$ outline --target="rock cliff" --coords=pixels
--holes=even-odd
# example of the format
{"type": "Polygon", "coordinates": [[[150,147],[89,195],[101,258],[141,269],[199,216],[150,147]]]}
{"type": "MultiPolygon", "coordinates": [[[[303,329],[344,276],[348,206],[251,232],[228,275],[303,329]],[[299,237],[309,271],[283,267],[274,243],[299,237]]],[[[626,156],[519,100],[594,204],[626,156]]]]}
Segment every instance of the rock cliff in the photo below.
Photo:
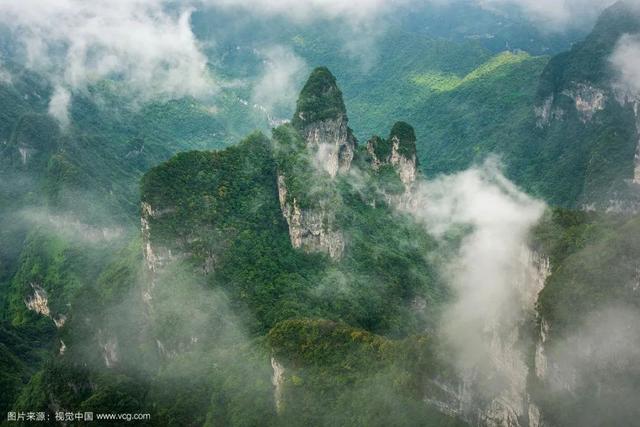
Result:
{"type": "Polygon", "coordinates": [[[291,123],[298,130],[305,140],[308,146],[314,150],[319,164],[332,178],[339,173],[345,173],[350,169],[356,146],[356,140],[351,130],[348,126],[348,119],[341,91],[338,87],[335,78],[327,68],[321,67],[313,71],[301,92],[293,119],[291,123]]]}

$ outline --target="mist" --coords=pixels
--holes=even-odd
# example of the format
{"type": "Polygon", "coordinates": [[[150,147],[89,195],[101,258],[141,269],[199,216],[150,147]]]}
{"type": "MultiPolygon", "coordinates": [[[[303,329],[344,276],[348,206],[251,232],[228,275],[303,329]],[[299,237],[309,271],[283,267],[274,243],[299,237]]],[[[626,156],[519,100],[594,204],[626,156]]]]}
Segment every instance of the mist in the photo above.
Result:
{"type": "Polygon", "coordinates": [[[266,48],[259,52],[263,60],[263,69],[253,86],[252,102],[266,108],[271,115],[283,109],[287,111],[295,103],[301,83],[308,73],[308,66],[304,60],[295,54],[292,49],[284,46],[277,45],[266,48]]]}
{"type": "MultiPolygon", "coordinates": [[[[22,2],[3,2],[0,6],[0,26],[7,29],[13,40],[10,49],[17,54],[11,59],[46,77],[55,89],[48,110],[64,128],[69,125],[68,110],[71,97],[77,92],[87,93],[88,88],[106,78],[120,83],[120,93],[129,97],[130,102],[139,104],[153,100],[166,100],[189,96],[211,102],[225,85],[224,79],[218,78],[210,65],[217,61],[216,40],[199,41],[192,31],[190,19],[195,10],[239,11],[256,20],[278,17],[297,25],[330,22],[341,43],[343,53],[355,59],[363,72],[369,72],[377,60],[377,42],[386,30],[393,12],[414,10],[443,5],[465,7],[465,2],[441,0],[361,0],[350,2],[331,0],[316,0],[307,2],[248,0],[237,1],[219,0],[144,0],[107,2],[99,1],[89,3],[78,0],[30,0],[22,2]],[[214,56],[208,58],[205,51],[214,56]]],[[[501,0],[470,0],[476,5],[501,15],[516,8],[527,19],[546,30],[563,31],[572,28],[591,25],[598,14],[613,2],[609,0],[577,0],[557,1],[501,0]]],[[[253,95],[257,103],[270,110],[290,99],[293,86],[307,65],[287,45],[263,48],[259,55],[265,62],[264,69],[255,76],[253,95]]],[[[5,80],[7,75],[0,69],[0,79],[5,80]]]]}
{"type": "Polygon", "coordinates": [[[123,82],[126,86],[126,92],[138,100],[189,96],[201,96],[212,93],[216,87],[207,69],[207,61],[190,28],[191,7],[185,4],[173,11],[167,10],[165,1],[147,0],[104,2],[87,2],[75,0],[58,0],[54,1],[31,0],[23,2],[1,2],[0,7],[0,24],[9,30],[15,42],[16,58],[28,68],[46,76],[56,87],[49,111],[64,124],[69,123],[65,111],[69,102],[70,92],[85,91],[90,85],[107,78],[123,82]]]}
{"type": "MultiPolygon", "coordinates": [[[[637,35],[624,35],[617,43],[615,50],[610,58],[610,62],[616,73],[616,80],[613,82],[622,93],[631,95],[633,97],[637,97],[640,93],[640,37],[637,35]]],[[[640,20],[640,14],[638,19],[640,20]]]]}
{"type": "Polygon", "coordinates": [[[618,0],[476,0],[478,4],[491,10],[500,11],[508,7],[516,7],[531,21],[542,28],[551,31],[565,31],[569,29],[592,24],[602,11],[616,2],[618,0]]]}
{"type": "MultiPolygon", "coordinates": [[[[541,321],[536,304],[551,268],[530,243],[532,231],[549,208],[505,177],[499,159],[493,157],[462,172],[400,184],[406,193],[388,195],[383,176],[378,183],[364,151],[357,151],[349,173],[342,176],[339,169],[339,145],[321,144],[301,154],[296,152],[305,142],[292,137],[291,147],[278,144],[223,163],[225,152],[178,155],[171,164],[185,174],[176,179],[173,168],[150,174],[159,218],[143,218],[143,236],[139,238],[138,177],[170,152],[152,153],[147,160],[135,157],[155,149],[148,128],[126,123],[114,146],[100,153],[94,145],[114,136],[104,130],[120,126],[118,117],[106,117],[104,126],[65,134],[52,152],[69,161],[58,169],[50,157],[37,164],[16,154],[32,146],[12,146],[15,170],[6,169],[7,182],[0,183],[4,203],[20,191],[13,183],[31,176],[3,223],[21,229],[16,242],[29,247],[16,256],[12,303],[25,312],[23,291],[35,291],[34,282],[46,276],[52,313],[70,316],[54,338],[60,341],[53,363],[65,369],[72,366],[71,380],[59,382],[71,398],[93,405],[91,408],[112,407],[111,397],[124,390],[135,396],[132,411],[147,410],[134,404],[154,402],[158,420],[174,419],[173,409],[192,410],[195,424],[290,422],[292,418],[277,418],[279,395],[293,402],[286,416],[295,417],[316,395],[328,399],[312,409],[327,425],[347,424],[366,412],[367,422],[414,424],[425,412],[436,411],[424,390],[429,381],[473,383],[474,398],[526,405],[530,364],[537,338],[531,332],[541,321]],[[278,206],[279,165],[290,163],[292,187],[303,209],[316,205],[318,229],[335,233],[347,251],[344,259],[291,247],[281,199],[278,206]],[[156,235],[173,249],[153,247],[161,257],[148,256],[152,246],[144,233],[145,224],[167,215],[156,235]],[[301,319],[323,333],[305,335],[287,322],[301,319]],[[84,189],[66,188],[76,161],[84,173],[69,181],[84,189]],[[49,251],[43,263],[32,248],[40,245],[49,251]],[[47,238],[23,239],[22,232],[47,238]],[[279,331],[281,348],[271,344],[279,331]],[[446,379],[450,362],[456,374],[446,379]],[[444,361],[432,362],[432,350],[444,361]]],[[[391,13],[448,1],[312,0],[307,2],[255,0],[118,0],[114,2],[83,2],[79,0],[0,2],[0,29],[7,29],[16,42],[16,60],[49,80],[51,92],[45,107],[33,116],[50,114],[64,131],[73,125],[71,112],[76,95],[92,97],[91,87],[108,80],[123,99],[138,103],[192,97],[214,103],[222,90],[240,89],[224,100],[235,105],[249,98],[270,120],[288,112],[311,65],[295,48],[289,34],[250,51],[258,63],[248,77],[217,77],[216,40],[198,41],[191,26],[191,16],[199,8],[243,11],[254,19],[278,17],[283,23],[334,23],[344,52],[359,59],[363,72],[376,65],[375,45],[391,13]]],[[[640,366],[640,319],[633,307],[598,303],[569,334],[554,335],[544,350],[552,377],[542,390],[570,403],[574,392],[601,386],[603,407],[633,408],[637,386],[623,376],[640,366]]],[[[549,32],[589,25],[610,0],[469,0],[500,15],[517,10],[549,32]]],[[[610,60],[624,93],[640,94],[640,39],[633,35],[622,36],[610,60]]],[[[0,83],[12,80],[0,61],[0,83]]],[[[212,138],[229,130],[222,126],[206,134],[212,138]]],[[[148,127],[166,119],[163,110],[148,127]]],[[[193,150],[186,142],[175,150],[193,150]]]]}
{"type": "Polygon", "coordinates": [[[493,357],[495,339],[494,335],[522,321],[524,316],[532,311],[539,289],[531,288],[536,285],[523,279],[528,272],[527,245],[529,232],[541,217],[545,208],[544,203],[525,194],[503,176],[496,159],[490,159],[481,165],[457,174],[419,183],[413,196],[415,201],[408,211],[425,226],[426,230],[442,239],[453,233],[462,233],[463,237],[455,252],[442,268],[444,278],[453,290],[454,300],[446,309],[441,321],[441,332],[452,348],[461,370],[479,367],[487,368],[493,357]]]}

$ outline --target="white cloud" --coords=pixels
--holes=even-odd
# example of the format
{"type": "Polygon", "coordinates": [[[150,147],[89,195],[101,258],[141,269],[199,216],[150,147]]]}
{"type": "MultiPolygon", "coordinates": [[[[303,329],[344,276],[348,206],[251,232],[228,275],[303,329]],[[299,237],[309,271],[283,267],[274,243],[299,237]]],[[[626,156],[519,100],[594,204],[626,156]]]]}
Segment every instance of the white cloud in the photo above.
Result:
{"type": "MultiPolygon", "coordinates": [[[[582,382],[595,372],[621,372],[632,369],[640,363],[640,316],[637,309],[623,306],[607,306],[601,307],[586,315],[581,325],[573,330],[571,335],[556,343],[550,350],[554,362],[558,364],[554,373],[559,378],[552,378],[554,385],[582,382]]],[[[572,384],[577,386],[586,384],[572,384]]]]}
{"type": "Polygon", "coordinates": [[[269,17],[283,17],[297,24],[307,24],[324,20],[332,21],[339,24],[331,27],[328,37],[338,37],[341,43],[342,52],[355,59],[364,71],[368,70],[375,64],[377,55],[376,46],[377,40],[384,31],[387,20],[401,7],[412,4],[426,3],[420,0],[308,0],[304,1],[294,0],[201,0],[200,4],[210,7],[230,10],[239,10],[254,18],[269,17]]]}
{"type": "Polygon", "coordinates": [[[607,7],[615,3],[618,0],[476,0],[478,4],[488,9],[499,10],[509,6],[515,6],[521,9],[530,20],[547,29],[561,30],[583,24],[585,22],[591,22],[607,7]]]}
{"type": "Polygon", "coordinates": [[[271,112],[280,107],[289,107],[294,104],[299,90],[300,84],[308,72],[308,67],[304,60],[299,57],[289,48],[281,46],[272,46],[262,51],[264,69],[254,85],[252,101],[271,112]]]}
{"type": "Polygon", "coordinates": [[[71,242],[78,243],[91,243],[98,244],[119,239],[125,236],[125,228],[116,225],[100,227],[83,222],[70,212],[64,213],[55,213],[43,207],[33,207],[19,211],[19,218],[27,225],[31,227],[39,227],[50,233],[60,236],[71,242]]]}
{"type": "Polygon", "coordinates": [[[623,93],[636,97],[640,95],[640,36],[636,35],[624,35],[619,41],[610,59],[612,65],[617,74],[617,79],[616,84],[623,93]]]}
{"type": "Polygon", "coordinates": [[[444,338],[452,345],[461,368],[465,369],[491,362],[493,337],[505,333],[501,328],[513,329],[522,318],[527,309],[533,309],[536,293],[529,281],[521,279],[532,272],[526,256],[528,233],[542,215],[546,205],[525,194],[503,176],[495,159],[490,159],[485,164],[454,175],[441,177],[431,181],[419,183],[414,195],[415,204],[410,208],[410,213],[426,226],[427,231],[436,236],[445,236],[449,233],[464,229],[466,234],[455,254],[447,264],[443,273],[455,296],[454,300],[445,312],[442,322],[444,338]]]}
{"type": "MultiPolygon", "coordinates": [[[[360,27],[389,13],[400,7],[420,8],[428,4],[443,5],[460,3],[458,7],[469,7],[459,0],[354,0],[350,1],[336,0],[309,0],[302,2],[298,0],[203,0],[204,4],[220,7],[242,9],[257,14],[281,15],[303,22],[319,18],[326,19],[343,19],[347,22],[360,27]]],[[[559,30],[582,24],[586,21],[590,22],[601,13],[603,9],[615,3],[618,0],[470,0],[474,3],[484,8],[500,12],[513,7],[519,8],[527,17],[542,27],[559,30]]],[[[627,0],[628,3],[638,3],[638,0],[627,0]]]]}
{"type": "MultiPolygon", "coordinates": [[[[399,8],[421,8],[428,4],[449,3],[454,0],[310,0],[302,2],[298,0],[111,0],[23,0],[0,2],[0,24],[8,28],[22,50],[24,63],[33,70],[49,76],[54,85],[73,93],[105,78],[119,79],[126,84],[127,93],[141,102],[155,97],[172,98],[186,95],[201,96],[213,93],[216,87],[207,70],[207,60],[190,27],[190,17],[193,9],[210,7],[240,10],[255,17],[280,16],[303,24],[321,19],[337,21],[340,25],[334,27],[344,42],[343,48],[348,53],[363,60],[361,65],[367,66],[375,62],[375,41],[384,28],[384,22],[399,8]]],[[[484,7],[498,10],[512,6],[517,6],[533,20],[547,27],[566,27],[598,13],[614,0],[471,0],[484,7]]],[[[289,90],[289,82],[303,66],[293,53],[281,48],[265,52],[268,61],[265,73],[260,77],[262,87],[256,87],[255,96],[265,105],[266,96],[289,90]],[[279,90],[265,91],[265,84],[273,84],[279,90]]],[[[58,96],[51,108],[61,119],[60,106],[62,91],[57,91],[58,96]]],[[[271,103],[282,102],[282,98],[271,103]]]]}
{"type": "Polygon", "coordinates": [[[12,81],[12,77],[10,72],[6,69],[1,58],[0,59],[0,83],[9,83],[12,81]]]}
{"type": "Polygon", "coordinates": [[[71,95],[69,91],[61,86],[56,86],[49,102],[48,110],[49,114],[57,120],[64,129],[69,125],[69,108],[71,100],[71,95]]]}
{"type": "Polygon", "coordinates": [[[190,15],[192,10],[186,6],[173,8],[169,12],[163,0],[98,0],[89,2],[80,0],[25,0],[18,2],[0,2],[0,23],[9,28],[22,51],[25,64],[30,68],[46,75],[58,86],[51,110],[58,113],[64,99],[62,87],[70,91],[83,90],[89,85],[104,78],[112,78],[122,80],[132,96],[142,99],[157,97],[177,97],[185,95],[196,96],[211,92],[212,84],[207,74],[206,61],[190,28],[190,15]]]}
{"type": "Polygon", "coordinates": [[[399,6],[408,3],[412,0],[353,0],[349,1],[339,0],[308,0],[304,1],[294,0],[202,0],[203,4],[212,6],[246,10],[251,13],[263,15],[278,15],[285,16],[300,22],[310,21],[318,18],[327,19],[344,19],[350,22],[362,23],[390,11],[399,6]]]}

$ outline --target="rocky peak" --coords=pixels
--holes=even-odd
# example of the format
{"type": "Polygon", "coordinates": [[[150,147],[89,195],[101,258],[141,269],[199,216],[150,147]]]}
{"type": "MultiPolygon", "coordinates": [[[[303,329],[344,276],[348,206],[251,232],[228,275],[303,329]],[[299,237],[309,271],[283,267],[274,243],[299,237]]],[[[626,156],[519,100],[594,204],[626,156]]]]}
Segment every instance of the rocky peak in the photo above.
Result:
{"type": "Polygon", "coordinates": [[[325,67],[318,67],[312,72],[302,90],[297,101],[296,110],[293,118],[292,123],[296,128],[301,129],[310,124],[320,121],[342,119],[346,120],[346,108],[343,100],[342,93],[338,87],[336,79],[330,71],[325,67]]]}
{"type": "Polygon", "coordinates": [[[417,170],[417,161],[416,138],[413,127],[404,122],[396,122],[393,127],[387,140],[375,136],[367,142],[367,150],[372,159],[372,165],[375,170],[379,169],[383,165],[391,165],[396,168],[404,185],[408,186],[415,181],[417,170]]]}
{"type": "Polygon", "coordinates": [[[309,145],[318,151],[323,168],[334,178],[340,171],[349,171],[354,154],[356,141],[351,130],[348,126],[348,119],[342,95],[335,78],[326,67],[319,67],[313,71],[303,88],[298,99],[296,111],[292,120],[292,124],[300,133],[309,145]]]}
{"type": "MultiPolygon", "coordinates": [[[[550,60],[542,74],[540,85],[538,89],[538,104],[542,104],[551,98],[555,107],[563,93],[575,100],[576,96],[567,95],[567,91],[578,93],[579,97],[591,102],[596,101],[600,96],[593,97],[587,92],[597,90],[608,89],[612,80],[614,70],[611,66],[610,57],[623,34],[635,34],[640,32],[640,7],[633,5],[631,1],[619,1],[603,12],[591,32],[584,41],[575,44],[569,51],[556,56],[550,60]]],[[[581,105],[576,105],[579,111],[581,105]]]]}

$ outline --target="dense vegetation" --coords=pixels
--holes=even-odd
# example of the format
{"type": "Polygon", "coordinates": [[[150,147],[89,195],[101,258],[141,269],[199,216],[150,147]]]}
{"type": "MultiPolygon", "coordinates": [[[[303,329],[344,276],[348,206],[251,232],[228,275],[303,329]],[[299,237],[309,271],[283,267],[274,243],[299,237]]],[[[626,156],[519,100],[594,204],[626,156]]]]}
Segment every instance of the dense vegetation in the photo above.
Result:
{"type": "MultiPolygon", "coordinates": [[[[620,34],[639,30],[623,9],[613,8],[604,15],[589,38],[554,58],[535,56],[547,51],[531,45],[531,27],[519,31],[511,20],[491,39],[475,33],[496,22],[476,9],[470,29],[425,28],[409,16],[383,34],[370,66],[338,52],[340,40],[321,26],[283,28],[271,42],[287,41],[310,63],[324,63],[337,72],[343,90],[326,67],[315,69],[300,95],[291,124],[278,125],[266,136],[267,117],[248,104],[251,94],[248,88],[224,89],[215,106],[188,98],[131,107],[117,85],[104,81],[73,97],[68,128],[62,128],[46,111],[52,88],[45,80],[15,66],[13,80],[0,85],[0,411],[24,408],[153,413],[153,425],[401,425],[454,426],[465,424],[424,401],[434,378],[445,381],[456,376],[435,334],[443,306],[452,296],[441,275],[443,261],[465,233],[440,241],[390,204],[406,190],[393,165],[384,164],[375,171],[364,143],[356,147],[352,173],[331,178],[317,169],[318,158],[299,132],[310,122],[346,117],[345,101],[349,105],[355,134],[378,133],[371,141],[376,159],[388,162],[394,137],[403,156],[418,155],[420,168],[428,177],[464,169],[493,153],[501,155],[509,178],[554,206],[577,207],[626,197],[638,137],[631,108],[614,102],[608,87],[606,60],[620,34]],[[331,226],[345,233],[346,249],[339,260],[293,248],[278,198],[279,175],[300,209],[331,208],[331,226]],[[566,92],[582,81],[605,90],[607,105],[586,122],[566,92]],[[553,107],[566,111],[562,119],[541,125],[534,109],[553,95],[553,107]],[[37,287],[47,293],[49,318],[24,306],[37,287]],[[275,361],[285,367],[278,408],[273,382],[275,361]],[[142,212],[151,232],[139,238],[139,201],[150,205],[152,212],[142,212]],[[504,49],[504,40],[514,38],[533,53],[504,49]],[[66,322],[58,329],[52,323],[63,315],[66,322]],[[142,257],[152,247],[159,258],[142,257]]],[[[552,208],[531,237],[539,253],[549,256],[552,272],[538,300],[539,319],[550,323],[549,343],[562,342],[593,310],[606,306],[640,309],[637,294],[640,223],[635,217],[552,208]]],[[[553,392],[531,377],[528,386],[550,422],[560,425],[580,424],[585,408],[599,408],[605,425],[610,406],[625,418],[638,409],[614,387],[617,380],[596,369],[577,392],[553,392]]],[[[262,63],[250,48],[226,39],[227,53],[214,66],[228,80],[253,76],[262,63]]],[[[201,34],[226,28],[201,24],[227,18],[195,15],[194,24],[201,34]]],[[[273,31],[273,25],[251,26],[243,42],[273,31]]],[[[638,371],[624,372],[627,395],[638,389],[638,371]]],[[[554,50],[569,45],[562,39],[536,34],[554,50]]],[[[275,112],[276,116],[290,116],[293,106],[275,112]]]]}
{"type": "MultiPolygon", "coordinates": [[[[110,246],[72,243],[46,235],[27,238],[34,251],[22,250],[20,268],[13,277],[10,304],[14,326],[37,320],[50,328],[50,320],[25,309],[21,302],[29,293],[28,283],[41,283],[49,295],[50,316],[65,312],[67,319],[53,344],[59,353],[32,376],[17,398],[19,404],[47,407],[47,396],[55,395],[58,406],[130,412],[137,407],[153,411],[155,424],[182,425],[186,413],[192,425],[228,423],[235,425],[273,424],[284,425],[352,423],[382,426],[391,420],[413,426],[417,417],[426,425],[453,425],[457,422],[422,402],[422,377],[436,370],[435,350],[423,333],[434,328],[439,308],[449,296],[432,262],[423,255],[436,249],[437,243],[409,218],[393,212],[380,189],[388,189],[394,168],[373,171],[365,147],[358,149],[354,163],[362,172],[365,185],[344,174],[333,180],[313,165],[313,155],[294,126],[284,125],[274,130],[272,140],[257,132],[222,152],[187,151],[146,172],[141,183],[143,210],[149,233],[142,236],[161,261],[151,269],[142,269],[138,242],[117,252],[120,242],[110,246]],[[290,192],[307,208],[330,196],[336,224],[348,237],[347,251],[338,263],[325,256],[293,249],[279,203],[277,183],[279,172],[287,176],[290,192]],[[287,375],[285,410],[275,417],[269,353],[297,367],[287,375]],[[307,352],[309,338],[314,353],[298,359],[295,354],[307,352]],[[318,328],[335,331],[326,337],[317,337],[318,328]],[[87,267],[99,260],[95,268],[75,269],[76,263],[87,267]],[[427,311],[413,309],[417,298],[427,311]],[[300,337],[287,343],[288,333],[300,337]],[[61,305],[70,300],[70,310],[61,305]]],[[[407,123],[395,124],[390,136],[399,138],[402,151],[415,152],[415,132],[407,123]]],[[[321,85],[302,94],[316,100],[336,95],[321,85]]],[[[328,84],[337,90],[333,76],[328,74],[328,84]]],[[[154,259],[147,248],[147,263],[154,259]]],[[[340,99],[336,108],[345,110],[340,99]]]]}
{"type": "Polygon", "coordinates": [[[340,118],[346,115],[346,111],[341,91],[338,87],[334,75],[325,67],[320,67],[313,70],[312,74],[303,88],[298,99],[292,123],[294,127],[303,128],[306,123],[314,123],[323,120],[340,118]]]}
{"type": "Polygon", "coordinates": [[[640,226],[637,216],[631,218],[617,215],[556,210],[548,214],[535,231],[536,241],[542,251],[550,255],[552,270],[538,299],[539,323],[543,319],[548,328],[546,350],[558,365],[556,376],[572,385],[571,389],[544,382],[532,376],[530,388],[534,397],[540,404],[547,420],[555,425],[622,425],[633,424],[639,415],[634,391],[640,383],[640,372],[633,356],[637,350],[637,315],[639,311],[637,258],[640,254],[639,236],[640,226]],[[571,383],[570,375],[579,379],[571,383]],[[614,354],[613,359],[608,358],[609,351],[614,354]]]}

